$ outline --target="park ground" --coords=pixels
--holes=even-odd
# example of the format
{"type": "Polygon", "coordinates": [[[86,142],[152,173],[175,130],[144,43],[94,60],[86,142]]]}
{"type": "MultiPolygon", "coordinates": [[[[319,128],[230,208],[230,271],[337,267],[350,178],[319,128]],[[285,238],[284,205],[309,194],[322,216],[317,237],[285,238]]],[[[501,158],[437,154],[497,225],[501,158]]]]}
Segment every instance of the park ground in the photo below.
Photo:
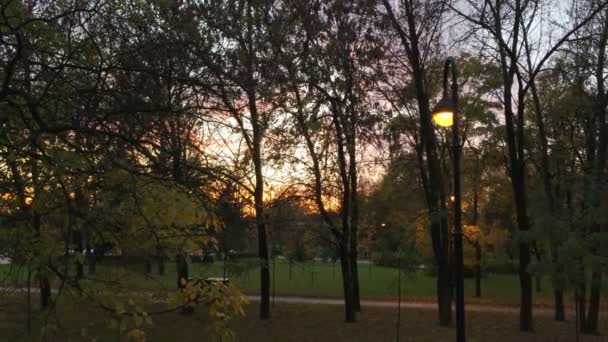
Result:
{"type": "MultiPolygon", "coordinates": [[[[258,304],[252,303],[246,307],[247,316],[231,321],[230,326],[236,334],[237,341],[250,342],[292,342],[327,341],[335,342],[366,341],[391,342],[396,341],[397,321],[397,311],[392,308],[378,308],[364,307],[357,323],[343,323],[342,318],[342,310],[340,306],[316,304],[286,304],[278,303],[272,307],[272,318],[264,322],[257,319],[258,304]]],[[[499,313],[469,312],[467,316],[467,329],[470,342],[494,341],[507,342],[515,341],[520,342],[573,342],[577,340],[573,321],[559,323],[553,321],[548,315],[538,315],[535,320],[535,333],[523,333],[518,331],[517,315],[513,313],[499,313]]],[[[58,306],[56,316],[61,318],[56,323],[61,332],[62,339],[51,339],[55,341],[83,341],[83,333],[100,341],[117,341],[116,334],[107,324],[107,315],[88,306],[63,305],[58,306]]],[[[177,341],[192,342],[208,341],[205,325],[205,315],[199,311],[191,318],[172,313],[153,316],[153,325],[146,329],[148,341],[155,342],[177,341]]],[[[435,321],[436,317],[434,309],[401,309],[400,341],[423,342],[454,341],[454,331],[453,327],[438,327],[435,321]]],[[[36,315],[32,325],[32,335],[27,336],[24,329],[25,313],[23,306],[14,304],[4,306],[0,313],[0,336],[2,341],[24,341],[37,340],[40,333],[40,323],[46,318],[36,315]]],[[[608,341],[608,336],[580,336],[580,341],[588,342],[608,341]]],[[[606,326],[604,320],[602,328],[606,326]]]]}
{"type": "MultiPolygon", "coordinates": [[[[235,332],[238,341],[252,342],[263,341],[329,341],[333,342],[352,341],[396,341],[397,308],[393,307],[364,306],[356,324],[343,323],[342,305],[303,303],[286,303],[278,299],[273,306],[271,321],[260,321],[257,317],[257,300],[246,306],[247,316],[231,321],[230,326],[235,332]]],[[[481,341],[557,341],[576,342],[574,318],[570,309],[567,322],[554,322],[550,314],[551,288],[549,279],[543,279],[541,290],[534,296],[537,309],[535,320],[535,333],[522,333],[518,331],[518,317],[516,308],[519,291],[517,275],[487,273],[482,280],[482,298],[474,298],[473,278],[466,281],[467,303],[479,304],[467,313],[467,329],[470,342],[481,341]],[[509,309],[503,312],[495,308],[509,309]]],[[[339,267],[330,262],[310,262],[291,264],[291,277],[288,261],[278,259],[274,267],[274,292],[277,297],[292,296],[311,298],[339,298],[341,294],[339,267]]],[[[74,341],[81,341],[83,331],[97,336],[99,341],[116,341],[116,333],[108,327],[106,314],[82,303],[68,302],[59,304],[53,317],[60,318],[54,325],[74,341]]],[[[206,341],[205,316],[200,309],[193,317],[184,317],[174,313],[153,316],[154,324],[146,329],[150,341],[206,341]]],[[[404,307],[401,311],[400,341],[453,341],[454,328],[439,328],[436,323],[436,312],[431,304],[424,307],[404,307]]],[[[30,336],[25,335],[26,311],[22,296],[0,298],[0,337],[0,341],[34,341],[40,330],[40,322],[47,319],[35,312],[30,336]]],[[[394,302],[397,295],[398,272],[393,268],[364,263],[360,265],[361,296],[368,301],[394,302]]],[[[140,265],[123,268],[100,265],[96,276],[118,277],[129,286],[129,290],[143,290],[161,287],[175,288],[175,276],[173,264],[167,262],[165,275],[143,275],[140,265]]],[[[403,273],[401,290],[404,301],[433,303],[436,279],[423,271],[403,273]]],[[[242,263],[228,266],[232,273],[230,279],[248,294],[256,294],[259,290],[258,270],[254,264],[242,263]]],[[[193,263],[190,272],[195,277],[215,277],[223,275],[224,267],[222,263],[205,264],[193,263]]],[[[581,336],[580,341],[608,341],[608,336],[581,336]]],[[[608,317],[602,315],[600,332],[608,333],[608,317]]],[[[17,275],[14,268],[9,274],[22,284],[23,274],[17,275]]],[[[0,270],[6,279],[10,267],[4,264],[0,270]]]]}

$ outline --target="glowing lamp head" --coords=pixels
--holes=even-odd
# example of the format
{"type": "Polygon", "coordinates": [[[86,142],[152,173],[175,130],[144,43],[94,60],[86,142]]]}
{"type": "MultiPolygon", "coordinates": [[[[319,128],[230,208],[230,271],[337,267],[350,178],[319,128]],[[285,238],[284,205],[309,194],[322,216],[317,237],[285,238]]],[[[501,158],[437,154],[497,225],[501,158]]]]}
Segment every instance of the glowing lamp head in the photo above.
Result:
{"type": "Polygon", "coordinates": [[[436,124],[442,127],[449,127],[453,125],[453,113],[451,112],[439,112],[437,113],[433,113],[433,119],[436,124]]]}
{"type": "Polygon", "coordinates": [[[445,127],[449,127],[453,125],[454,111],[454,103],[450,97],[446,97],[444,96],[438,103],[435,107],[432,112],[433,119],[438,126],[445,127]]]}

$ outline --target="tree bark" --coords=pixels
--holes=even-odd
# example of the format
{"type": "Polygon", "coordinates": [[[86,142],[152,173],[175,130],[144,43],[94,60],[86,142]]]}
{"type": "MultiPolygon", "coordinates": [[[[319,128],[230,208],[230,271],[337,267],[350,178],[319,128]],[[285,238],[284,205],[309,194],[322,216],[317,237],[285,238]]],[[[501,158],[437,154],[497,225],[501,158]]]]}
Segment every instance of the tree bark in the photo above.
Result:
{"type": "MultiPolygon", "coordinates": [[[[76,249],[76,251],[82,255],[83,255],[84,249],[82,232],[79,230],[73,232],[73,237],[76,249]]],[[[83,261],[79,260],[75,260],[76,273],[76,277],[77,279],[81,279],[84,275],[84,265],[83,261]]]]}
{"type": "Polygon", "coordinates": [[[361,312],[360,293],[359,281],[358,262],[357,264],[358,253],[356,249],[358,247],[353,247],[351,242],[350,264],[351,270],[351,275],[352,279],[351,279],[353,286],[353,307],[356,312],[361,312]]]}
{"type": "MultiPolygon", "coordinates": [[[[40,291],[41,308],[46,309],[50,307],[51,303],[51,287],[48,275],[46,273],[42,268],[38,267],[37,272],[38,272],[40,291]]],[[[37,236],[39,236],[40,232],[41,218],[39,214],[34,214],[33,221],[34,219],[34,228],[37,236]]]]}
{"type": "Polygon", "coordinates": [[[343,240],[340,243],[340,259],[342,275],[343,285],[345,316],[345,322],[349,323],[356,322],[356,312],[353,303],[351,267],[349,266],[350,260],[347,242],[343,240]]]}
{"type": "Polygon", "coordinates": [[[519,262],[519,272],[521,293],[520,298],[520,329],[523,331],[532,331],[532,286],[531,275],[527,272],[527,268],[530,262],[530,254],[529,245],[524,243],[520,245],[519,262]]]}
{"type": "MultiPolygon", "coordinates": [[[[438,272],[436,284],[437,284],[437,301],[439,317],[439,326],[449,326],[451,323],[452,313],[452,309],[451,305],[453,297],[453,289],[451,273],[445,272],[438,272]]],[[[439,269],[445,269],[448,268],[444,266],[439,269]]]]}
{"type": "Polygon", "coordinates": [[[475,296],[479,298],[481,297],[481,245],[478,240],[475,244],[475,277],[475,296]]]}
{"type": "Polygon", "coordinates": [[[87,254],[87,258],[88,274],[93,276],[96,272],[97,255],[97,251],[93,251],[93,249],[89,240],[88,239],[86,246],[87,254]]]}
{"type": "Polygon", "coordinates": [[[262,131],[258,114],[256,94],[254,90],[250,89],[248,95],[249,99],[249,108],[251,116],[251,122],[253,134],[252,143],[252,159],[254,164],[255,178],[254,200],[256,217],[255,218],[258,236],[258,256],[260,260],[261,301],[260,308],[260,319],[270,319],[270,284],[269,255],[267,241],[267,236],[264,217],[264,205],[263,201],[264,185],[264,181],[262,169],[262,154],[261,150],[262,136],[262,131]]]}
{"type": "Polygon", "coordinates": [[[587,332],[586,305],[586,295],[585,282],[582,283],[576,291],[575,299],[578,303],[577,308],[578,325],[579,331],[583,333],[587,332]]]}
{"type": "Polygon", "coordinates": [[[338,169],[342,186],[341,211],[341,217],[342,229],[341,233],[338,237],[340,246],[341,262],[342,266],[347,268],[346,273],[343,269],[344,294],[345,300],[346,322],[356,322],[355,314],[356,310],[354,293],[352,257],[351,253],[352,249],[349,245],[352,240],[351,219],[351,193],[352,189],[349,180],[345,151],[345,133],[342,125],[340,109],[337,103],[332,102],[332,120],[335,130],[335,137],[337,148],[338,169]]]}
{"type": "Polygon", "coordinates": [[[260,272],[261,290],[260,319],[270,319],[270,281],[269,260],[264,221],[263,216],[262,218],[263,212],[261,201],[262,194],[254,196],[256,197],[256,223],[258,234],[258,247],[260,263],[260,272]]]}
{"type": "Polygon", "coordinates": [[[592,271],[591,284],[589,303],[589,307],[586,319],[585,333],[594,334],[598,332],[599,313],[600,307],[601,284],[602,280],[602,275],[600,270],[594,267],[592,271]]]}
{"type": "Polygon", "coordinates": [[[182,253],[176,254],[176,260],[177,282],[177,289],[181,289],[185,288],[185,284],[189,281],[189,269],[186,257],[186,255],[182,253]]]}
{"type": "Polygon", "coordinates": [[[41,277],[39,281],[40,290],[41,308],[43,309],[48,309],[51,303],[51,290],[50,283],[48,277],[44,276],[46,277],[41,277]]]}
{"type": "MultiPolygon", "coordinates": [[[[177,284],[177,288],[181,290],[185,288],[187,283],[189,280],[189,266],[185,254],[180,253],[176,255],[177,284]]],[[[194,313],[194,308],[190,306],[186,306],[181,308],[180,313],[183,315],[190,315],[194,313]]]]}
{"type": "MultiPolygon", "coordinates": [[[[45,271],[40,267],[38,267],[37,271],[39,279],[40,290],[41,308],[46,309],[50,307],[51,303],[51,287],[49,278],[45,271]]],[[[32,163],[32,175],[34,191],[34,197],[39,199],[39,173],[38,166],[34,160],[32,163]]],[[[41,233],[41,215],[37,213],[33,213],[33,226],[36,237],[40,237],[41,233]]],[[[27,209],[28,213],[32,213],[31,208],[25,202],[25,196],[23,196],[23,203],[27,209]]],[[[25,194],[25,191],[22,192],[25,194]]]]}
{"type": "MultiPolygon", "coordinates": [[[[608,142],[608,125],[606,121],[606,107],[608,103],[607,95],[605,89],[605,79],[606,49],[608,46],[608,22],[604,22],[602,31],[598,45],[598,58],[595,71],[595,75],[597,82],[597,93],[594,105],[594,116],[597,120],[599,133],[597,140],[597,154],[593,169],[593,181],[594,185],[591,191],[591,207],[596,210],[600,210],[602,203],[602,195],[605,190],[605,178],[607,158],[608,142]]],[[[592,274],[590,295],[586,329],[586,333],[596,333],[598,327],[602,277],[602,272],[601,267],[597,265],[592,265],[592,274]]],[[[601,232],[605,229],[600,222],[593,222],[591,229],[592,234],[601,232]]],[[[592,252],[599,253],[599,251],[595,250],[592,252]]],[[[608,11],[605,11],[605,15],[608,15],[608,11]]],[[[591,135],[596,132],[590,132],[591,135]]]]}
{"type": "Polygon", "coordinates": [[[563,297],[563,290],[559,289],[554,289],[554,319],[557,321],[565,321],[565,309],[563,297]]]}
{"type": "MultiPolygon", "coordinates": [[[[473,149],[475,157],[475,176],[476,174],[475,183],[473,186],[473,213],[471,223],[473,226],[477,227],[479,214],[479,195],[481,179],[481,172],[480,159],[477,151],[473,149]]],[[[473,243],[475,251],[475,296],[479,298],[481,297],[481,261],[482,255],[481,232],[480,230],[477,238],[473,243]]]]}
{"type": "Polygon", "coordinates": [[[160,255],[157,255],[157,269],[158,275],[162,275],[161,276],[165,274],[165,261],[164,256],[160,255]]]}
{"type": "Polygon", "coordinates": [[[347,136],[348,140],[347,148],[349,155],[349,165],[350,193],[351,197],[350,202],[351,209],[350,216],[350,262],[353,287],[353,301],[354,311],[361,312],[359,280],[358,263],[358,232],[359,210],[357,174],[356,155],[356,122],[355,113],[351,113],[351,121],[352,121],[349,135],[347,136]]]}

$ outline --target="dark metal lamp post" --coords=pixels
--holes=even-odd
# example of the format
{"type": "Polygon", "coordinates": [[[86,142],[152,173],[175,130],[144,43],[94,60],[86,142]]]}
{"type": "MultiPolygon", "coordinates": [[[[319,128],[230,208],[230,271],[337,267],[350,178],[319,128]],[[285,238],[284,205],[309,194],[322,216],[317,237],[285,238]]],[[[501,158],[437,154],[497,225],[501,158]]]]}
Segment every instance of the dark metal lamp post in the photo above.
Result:
{"type": "Polygon", "coordinates": [[[456,320],[457,342],[466,342],[465,327],[464,281],[463,272],[463,252],[461,214],[462,216],[461,201],[460,164],[461,148],[459,134],[458,90],[457,75],[457,70],[454,58],[448,57],[445,63],[443,77],[443,96],[432,112],[433,119],[437,125],[444,127],[452,127],[453,176],[454,192],[453,196],[454,214],[454,228],[453,232],[455,265],[456,305],[456,320]],[[451,95],[448,90],[448,77],[451,76],[451,95]]]}

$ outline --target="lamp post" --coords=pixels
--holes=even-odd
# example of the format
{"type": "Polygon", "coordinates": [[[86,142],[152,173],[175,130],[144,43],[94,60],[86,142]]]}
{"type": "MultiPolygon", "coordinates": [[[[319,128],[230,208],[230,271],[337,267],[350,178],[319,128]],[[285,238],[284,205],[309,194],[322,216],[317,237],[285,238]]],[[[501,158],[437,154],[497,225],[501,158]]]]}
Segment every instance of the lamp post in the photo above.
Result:
{"type": "Polygon", "coordinates": [[[454,226],[453,235],[455,264],[456,306],[456,332],[457,342],[466,342],[465,331],[464,286],[463,269],[463,252],[461,214],[460,163],[461,149],[459,134],[458,90],[457,75],[457,69],[455,61],[453,57],[448,57],[444,65],[443,82],[443,96],[432,112],[433,119],[437,125],[444,127],[452,127],[453,178],[454,191],[452,203],[454,207],[454,226]],[[451,75],[451,95],[448,89],[448,79],[451,75]]]}

